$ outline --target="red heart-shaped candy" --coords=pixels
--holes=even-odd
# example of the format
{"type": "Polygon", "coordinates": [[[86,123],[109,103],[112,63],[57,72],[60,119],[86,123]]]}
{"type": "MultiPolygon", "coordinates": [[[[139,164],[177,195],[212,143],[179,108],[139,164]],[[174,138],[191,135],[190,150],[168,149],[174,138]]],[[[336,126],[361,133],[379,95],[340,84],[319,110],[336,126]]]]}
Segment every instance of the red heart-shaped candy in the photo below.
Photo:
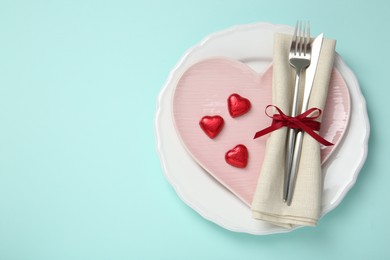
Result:
{"type": "Polygon", "coordinates": [[[205,116],[200,120],[199,124],[202,129],[206,134],[208,136],[212,139],[216,137],[221,131],[223,127],[224,123],[224,121],[222,117],[217,115],[215,116],[205,116]]]}
{"type": "Polygon", "coordinates": [[[240,116],[248,112],[251,107],[251,104],[249,100],[243,97],[238,94],[234,93],[235,94],[230,95],[228,99],[228,110],[230,114],[233,118],[236,117],[240,116]]]}
{"type": "Polygon", "coordinates": [[[231,165],[235,167],[241,168],[245,168],[247,166],[248,158],[248,151],[247,147],[241,144],[239,144],[232,149],[226,152],[225,157],[226,162],[231,165]]]}

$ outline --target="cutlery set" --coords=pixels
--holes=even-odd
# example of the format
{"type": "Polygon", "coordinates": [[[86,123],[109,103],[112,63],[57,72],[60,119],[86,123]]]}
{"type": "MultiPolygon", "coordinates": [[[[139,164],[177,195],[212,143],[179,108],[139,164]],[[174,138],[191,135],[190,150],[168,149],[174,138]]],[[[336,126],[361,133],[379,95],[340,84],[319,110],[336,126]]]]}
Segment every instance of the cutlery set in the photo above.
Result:
{"type": "MultiPolygon", "coordinates": [[[[293,94],[293,98],[290,116],[295,118],[298,114],[299,104],[299,87],[302,77],[305,71],[305,76],[303,96],[303,100],[301,106],[301,113],[303,113],[307,110],[316,71],[320,53],[323,40],[323,32],[312,41],[310,37],[310,22],[305,22],[297,21],[294,32],[289,53],[289,63],[295,70],[295,81],[293,94]]],[[[303,138],[303,131],[292,128],[289,127],[286,144],[286,152],[285,173],[283,191],[283,199],[289,207],[291,205],[295,182],[298,170],[303,138]]]]}

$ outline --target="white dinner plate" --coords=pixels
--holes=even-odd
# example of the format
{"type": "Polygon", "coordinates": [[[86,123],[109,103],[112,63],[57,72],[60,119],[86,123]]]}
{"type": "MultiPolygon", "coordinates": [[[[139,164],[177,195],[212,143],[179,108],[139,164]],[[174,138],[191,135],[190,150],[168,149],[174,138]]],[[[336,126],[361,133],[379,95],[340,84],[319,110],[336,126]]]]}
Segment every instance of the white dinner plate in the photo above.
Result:
{"type": "MultiPolygon", "coordinates": [[[[262,72],[272,61],[273,35],[277,32],[292,34],[294,28],[284,25],[277,25],[266,23],[255,23],[257,24],[241,25],[210,35],[197,45],[190,49],[186,53],[171,72],[158,98],[155,122],[155,130],[158,150],[165,175],[182,200],[193,209],[205,218],[229,230],[260,235],[293,231],[252,218],[250,208],[215,180],[195,162],[187,152],[180,140],[174,127],[172,107],[172,97],[177,83],[181,76],[190,66],[199,61],[210,57],[223,56],[238,60],[248,65],[258,72],[262,72]]],[[[361,93],[356,77],[343,61],[340,56],[336,54],[335,66],[341,74],[348,85],[351,101],[350,122],[343,139],[328,161],[323,165],[324,185],[321,217],[338,206],[347,193],[354,184],[367,156],[369,132],[369,122],[367,114],[365,100],[361,93]]]]}

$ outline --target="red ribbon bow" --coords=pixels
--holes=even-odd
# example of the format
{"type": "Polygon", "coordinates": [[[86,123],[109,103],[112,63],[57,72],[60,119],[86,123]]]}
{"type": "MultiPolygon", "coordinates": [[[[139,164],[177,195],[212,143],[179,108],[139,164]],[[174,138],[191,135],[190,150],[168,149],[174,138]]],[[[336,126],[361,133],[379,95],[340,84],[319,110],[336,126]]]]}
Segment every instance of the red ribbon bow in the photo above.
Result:
{"type": "Polygon", "coordinates": [[[307,133],[320,143],[326,146],[334,145],[323,138],[318,134],[313,131],[319,131],[320,127],[320,122],[314,120],[321,116],[322,111],[318,108],[312,108],[299,115],[295,117],[292,117],[285,114],[276,106],[272,105],[268,105],[265,110],[267,116],[273,119],[271,126],[268,127],[260,131],[256,132],[254,139],[260,137],[276,130],[280,128],[285,126],[289,128],[299,129],[307,133]],[[270,107],[274,107],[280,114],[269,115],[266,110],[270,107]],[[313,116],[308,116],[315,112],[318,112],[313,116]]]}

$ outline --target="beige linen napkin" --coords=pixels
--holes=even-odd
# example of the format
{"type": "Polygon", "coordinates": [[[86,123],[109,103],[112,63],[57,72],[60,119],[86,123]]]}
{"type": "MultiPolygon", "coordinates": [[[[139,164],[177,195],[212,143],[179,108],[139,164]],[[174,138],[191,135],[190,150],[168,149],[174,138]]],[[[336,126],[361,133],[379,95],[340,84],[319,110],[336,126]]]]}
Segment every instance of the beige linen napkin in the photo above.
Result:
{"type": "MultiPolygon", "coordinates": [[[[285,165],[285,148],[287,129],[288,128],[284,127],[271,133],[267,141],[265,156],[262,166],[252,204],[252,212],[254,218],[270,222],[291,229],[294,225],[315,226],[320,215],[321,209],[322,189],[323,177],[321,171],[320,144],[308,134],[304,134],[300,164],[296,180],[295,188],[291,205],[289,206],[282,200],[285,165]]],[[[288,57],[291,41],[291,35],[275,34],[274,38],[273,69],[273,104],[277,106],[285,112],[289,113],[291,105],[295,73],[289,64],[288,57]]],[[[327,96],[329,81],[333,66],[335,48],[336,40],[324,39],[321,51],[308,108],[316,107],[323,110],[327,96]]],[[[302,95],[303,90],[299,91],[302,95]]]]}

